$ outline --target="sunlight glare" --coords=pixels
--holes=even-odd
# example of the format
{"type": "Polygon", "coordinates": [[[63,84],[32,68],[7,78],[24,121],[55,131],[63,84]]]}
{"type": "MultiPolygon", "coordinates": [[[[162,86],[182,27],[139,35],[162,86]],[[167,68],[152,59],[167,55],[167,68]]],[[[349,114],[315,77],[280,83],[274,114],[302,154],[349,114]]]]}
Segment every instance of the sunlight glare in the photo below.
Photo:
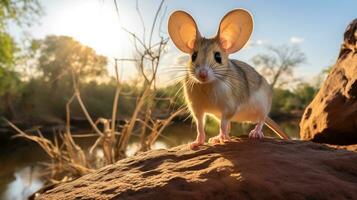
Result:
{"type": "Polygon", "coordinates": [[[69,8],[63,9],[59,12],[57,16],[62,16],[55,19],[52,23],[56,25],[52,31],[58,34],[71,36],[82,43],[96,50],[97,53],[111,57],[118,57],[123,53],[123,49],[128,46],[127,37],[123,32],[120,25],[119,19],[113,6],[105,2],[97,1],[81,1],[77,2],[73,2],[69,8]]]}

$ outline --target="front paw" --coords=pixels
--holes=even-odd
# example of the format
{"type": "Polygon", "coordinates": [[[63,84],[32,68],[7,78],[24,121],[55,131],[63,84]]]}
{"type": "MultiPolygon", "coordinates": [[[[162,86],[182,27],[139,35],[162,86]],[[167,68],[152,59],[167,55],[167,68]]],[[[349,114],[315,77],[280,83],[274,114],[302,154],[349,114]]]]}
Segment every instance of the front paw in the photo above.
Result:
{"type": "Polygon", "coordinates": [[[219,135],[218,135],[214,137],[210,138],[208,142],[211,144],[215,144],[227,142],[232,140],[230,138],[228,135],[221,134],[219,135]]]}
{"type": "Polygon", "coordinates": [[[204,145],[204,141],[202,141],[196,140],[196,141],[189,143],[189,147],[191,150],[195,150],[199,148],[199,146],[200,146],[204,145]]]}

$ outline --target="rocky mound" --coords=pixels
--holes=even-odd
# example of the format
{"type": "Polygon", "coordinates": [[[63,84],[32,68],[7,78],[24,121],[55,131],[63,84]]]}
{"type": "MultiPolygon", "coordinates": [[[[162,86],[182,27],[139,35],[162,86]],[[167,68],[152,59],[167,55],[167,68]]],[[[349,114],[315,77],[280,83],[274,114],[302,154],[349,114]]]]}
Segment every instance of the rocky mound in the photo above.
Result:
{"type": "Polygon", "coordinates": [[[307,141],[290,141],[273,139],[253,140],[236,138],[231,142],[223,145],[205,146],[196,151],[189,150],[186,145],[167,150],[155,150],[139,154],[133,157],[122,160],[115,164],[105,167],[71,182],[60,185],[37,197],[37,199],[54,199],[58,200],[83,199],[130,199],[134,200],[151,199],[165,200],[170,199],[267,199],[357,199],[357,153],[307,141]]]}
{"type": "Polygon", "coordinates": [[[344,39],[337,62],[333,67],[326,80],[317,94],[305,111],[300,124],[300,135],[302,139],[311,139],[316,142],[335,144],[357,144],[357,19],[355,19],[347,28],[344,35],[344,39]]]}

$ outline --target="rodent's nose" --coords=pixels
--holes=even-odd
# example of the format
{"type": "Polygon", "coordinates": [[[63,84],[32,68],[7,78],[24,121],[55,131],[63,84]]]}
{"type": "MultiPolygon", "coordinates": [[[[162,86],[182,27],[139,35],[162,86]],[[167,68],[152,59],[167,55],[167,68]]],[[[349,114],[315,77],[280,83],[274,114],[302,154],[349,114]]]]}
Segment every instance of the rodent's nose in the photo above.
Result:
{"type": "Polygon", "coordinates": [[[207,78],[207,71],[205,70],[200,70],[199,73],[199,78],[204,80],[205,79],[207,78]]]}

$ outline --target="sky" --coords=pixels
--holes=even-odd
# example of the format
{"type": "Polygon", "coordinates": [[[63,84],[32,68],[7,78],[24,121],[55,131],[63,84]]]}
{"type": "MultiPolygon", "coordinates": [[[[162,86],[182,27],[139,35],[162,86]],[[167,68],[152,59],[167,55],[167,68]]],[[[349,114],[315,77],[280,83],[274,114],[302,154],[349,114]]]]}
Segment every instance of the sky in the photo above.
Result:
{"type": "MultiPolygon", "coordinates": [[[[248,46],[230,57],[251,63],[251,57],[265,51],[268,44],[277,46],[285,44],[292,45],[298,45],[307,58],[307,62],[298,67],[296,71],[297,76],[307,80],[311,79],[325,68],[333,64],[337,57],[342,40],[343,33],[346,27],[357,15],[357,0],[351,0],[301,0],[297,1],[275,0],[183,0],[167,0],[164,5],[166,12],[163,19],[162,32],[167,33],[167,21],[169,14],[176,10],[184,10],[192,15],[198,25],[201,34],[206,37],[211,37],[215,35],[221,18],[229,11],[236,8],[245,8],[253,14],[254,22],[254,30],[248,46]]],[[[105,55],[111,60],[115,57],[120,58],[132,56],[129,36],[122,31],[122,26],[140,35],[142,34],[141,23],[136,11],[136,0],[117,0],[119,7],[119,17],[116,11],[113,0],[40,0],[43,6],[45,14],[41,19],[40,23],[33,26],[29,31],[34,38],[42,38],[50,34],[71,36],[83,43],[95,49],[97,53],[105,55]]],[[[139,0],[139,6],[148,29],[152,22],[159,0],[139,0]]],[[[164,59],[163,64],[168,66],[175,63],[175,57],[180,56],[180,52],[170,43],[168,56],[164,59]]],[[[112,73],[114,68],[110,65],[108,70],[112,73]]],[[[16,29],[12,31],[19,33],[16,29]]]]}

